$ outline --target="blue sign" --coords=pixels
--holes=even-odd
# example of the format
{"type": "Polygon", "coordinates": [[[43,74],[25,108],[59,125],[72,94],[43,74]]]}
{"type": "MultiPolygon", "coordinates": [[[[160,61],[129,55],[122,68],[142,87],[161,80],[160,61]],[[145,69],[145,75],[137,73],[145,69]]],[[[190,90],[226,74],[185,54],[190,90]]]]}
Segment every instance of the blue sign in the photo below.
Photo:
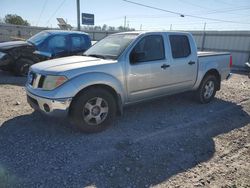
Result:
{"type": "Polygon", "coordinates": [[[82,24],[85,25],[94,25],[94,14],[82,13],[82,24]]]}

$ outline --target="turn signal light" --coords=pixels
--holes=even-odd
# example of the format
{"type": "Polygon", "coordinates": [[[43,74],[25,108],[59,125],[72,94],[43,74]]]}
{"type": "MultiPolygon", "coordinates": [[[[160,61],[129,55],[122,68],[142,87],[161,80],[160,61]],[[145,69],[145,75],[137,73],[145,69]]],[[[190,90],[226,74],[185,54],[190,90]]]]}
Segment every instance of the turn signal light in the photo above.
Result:
{"type": "Polygon", "coordinates": [[[231,68],[233,64],[232,59],[232,55],[230,55],[230,60],[229,67],[231,68]]]}

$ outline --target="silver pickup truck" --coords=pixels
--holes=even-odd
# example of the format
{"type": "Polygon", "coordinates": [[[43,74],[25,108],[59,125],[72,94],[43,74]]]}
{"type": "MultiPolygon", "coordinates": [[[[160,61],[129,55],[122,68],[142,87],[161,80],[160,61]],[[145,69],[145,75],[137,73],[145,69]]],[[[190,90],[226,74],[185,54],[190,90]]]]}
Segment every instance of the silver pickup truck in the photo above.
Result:
{"type": "Polygon", "coordinates": [[[116,114],[121,114],[125,105],[133,104],[155,98],[187,91],[193,90],[198,99],[202,103],[208,103],[214,98],[215,94],[220,88],[221,81],[230,77],[230,68],[232,65],[232,56],[228,53],[204,52],[197,52],[197,47],[191,34],[183,32],[125,32],[111,35],[98,42],[88,50],[81,56],[74,56],[46,61],[33,65],[30,69],[26,86],[27,98],[29,104],[35,109],[43,112],[49,115],[63,115],[69,116],[73,123],[79,127],[83,132],[97,132],[103,130],[112,124],[116,114]]]}

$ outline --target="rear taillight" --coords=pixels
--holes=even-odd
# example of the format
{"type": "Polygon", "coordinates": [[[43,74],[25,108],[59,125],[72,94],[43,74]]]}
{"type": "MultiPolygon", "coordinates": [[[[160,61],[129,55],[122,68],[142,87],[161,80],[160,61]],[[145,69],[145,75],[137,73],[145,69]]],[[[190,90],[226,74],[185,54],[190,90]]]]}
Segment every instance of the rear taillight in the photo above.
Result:
{"type": "Polygon", "coordinates": [[[230,59],[229,66],[231,68],[233,64],[232,59],[232,55],[230,55],[230,59]]]}

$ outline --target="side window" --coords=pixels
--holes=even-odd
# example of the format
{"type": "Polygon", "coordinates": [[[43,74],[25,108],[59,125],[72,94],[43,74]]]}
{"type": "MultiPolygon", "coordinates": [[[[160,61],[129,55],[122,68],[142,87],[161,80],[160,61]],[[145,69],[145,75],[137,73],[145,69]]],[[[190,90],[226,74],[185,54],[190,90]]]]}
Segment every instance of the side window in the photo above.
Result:
{"type": "Polygon", "coordinates": [[[73,50],[84,49],[86,48],[86,42],[84,37],[82,36],[72,36],[71,38],[72,44],[72,48],[73,50]]]}
{"type": "MultiPolygon", "coordinates": [[[[151,36],[147,36],[142,39],[139,42],[134,48],[131,53],[130,58],[131,60],[131,55],[136,55],[136,62],[143,62],[150,61],[161,60],[165,58],[164,46],[163,39],[161,35],[149,35],[151,36]]],[[[132,59],[131,61],[133,61],[132,59]]]]}
{"type": "Polygon", "coordinates": [[[51,51],[55,53],[60,52],[64,50],[66,50],[66,40],[65,36],[55,36],[51,38],[48,43],[48,47],[49,51],[51,51]]]}
{"type": "Polygon", "coordinates": [[[191,50],[189,41],[187,36],[183,35],[171,35],[169,36],[170,42],[172,53],[173,58],[182,58],[187,57],[191,54],[191,50]]]}

